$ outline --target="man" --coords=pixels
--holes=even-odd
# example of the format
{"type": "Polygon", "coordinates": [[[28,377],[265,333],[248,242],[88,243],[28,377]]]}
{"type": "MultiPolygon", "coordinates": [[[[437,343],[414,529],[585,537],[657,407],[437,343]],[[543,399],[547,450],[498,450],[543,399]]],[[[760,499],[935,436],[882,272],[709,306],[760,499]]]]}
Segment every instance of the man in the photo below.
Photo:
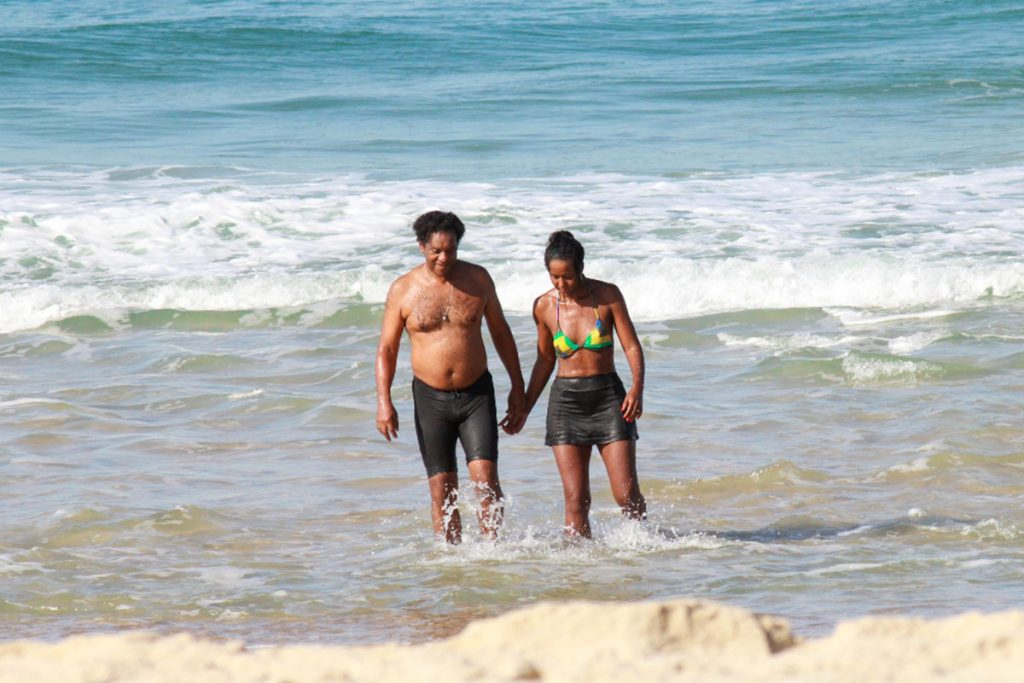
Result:
{"type": "Polygon", "coordinates": [[[378,403],[377,428],[389,442],[398,435],[398,417],[390,396],[403,329],[408,333],[411,344],[416,434],[428,478],[434,532],[453,545],[461,542],[461,520],[457,506],[458,479],[455,449],[456,439],[462,443],[471,480],[480,495],[479,523],[482,534],[494,538],[504,516],[497,466],[498,425],[510,434],[521,428],[525,406],[524,385],[517,349],[488,272],[483,267],[457,259],[457,248],[466,228],[454,213],[431,211],[417,218],[413,227],[425,262],[394,281],[387,296],[375,367],[378,403]],[[512,381],[507,413],[499,425],[492,379],[488,369],[481,328],[485,318],[496,350],[512,381]]]}

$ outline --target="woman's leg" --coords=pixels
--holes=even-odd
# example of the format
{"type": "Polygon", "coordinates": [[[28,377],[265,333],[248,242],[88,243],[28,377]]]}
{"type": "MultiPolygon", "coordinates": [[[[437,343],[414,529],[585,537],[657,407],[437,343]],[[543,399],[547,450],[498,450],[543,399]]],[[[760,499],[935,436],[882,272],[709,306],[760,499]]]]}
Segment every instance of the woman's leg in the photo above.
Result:
{"type": "Polygon", "coordinates": [[[591,504],[591,496],[589,478],[589,465],[591,454],[591,446],[565,444],[552,446],[557,466],[562,480],[565,505],[565,527],[568,535],[591,538],[591,530],[589,522],[589,512],[591,504]]]}
{"type": "Polygon", "coordinates": [[[609,477],[612,493],[616,502],[622,510],[622,514],[632,519],[642,520],[646,518],[646,502],[640,491],[636,467],[635,442],[631,440],[621,440],[598,446],[609,477]]]}

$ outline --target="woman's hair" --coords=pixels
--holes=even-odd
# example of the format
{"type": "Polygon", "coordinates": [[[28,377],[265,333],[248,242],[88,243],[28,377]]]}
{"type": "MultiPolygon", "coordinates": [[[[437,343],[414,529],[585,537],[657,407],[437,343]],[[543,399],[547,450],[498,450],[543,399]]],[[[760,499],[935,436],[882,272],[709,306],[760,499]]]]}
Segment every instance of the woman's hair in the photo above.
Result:
{"type": "Polygon", "coordinates": [[[413,227],[419,244],[426,244],[433,233],[442,232],[447,232],[455,236],[458,245],[465,231],[464,223],[453,213],[434,210],[424,213],[415,220],[413,227]]]}
{"type": "Polygon", "coordinates": [[[551,233],[544,254],[545,267],[549,267],[552,260],[562,260],[570,262],[574,265],[577,274],[582,274],[584,265],[584,246],[568,231],[562,230],[551,233]]]}

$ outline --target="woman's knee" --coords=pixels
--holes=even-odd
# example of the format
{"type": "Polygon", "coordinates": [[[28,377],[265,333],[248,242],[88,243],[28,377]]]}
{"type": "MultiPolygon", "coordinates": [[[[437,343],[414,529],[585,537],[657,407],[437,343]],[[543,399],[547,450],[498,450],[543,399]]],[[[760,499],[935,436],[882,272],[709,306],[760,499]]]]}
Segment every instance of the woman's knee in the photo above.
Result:
{"type": "Polygon", "coordinates": [[[567,493],[565,497],[565,508],[567,514],[573,513],[579,515],[587,515],[591,507],[591,498],[589,494],[579,494],[567,493]]]}
{"type": "Polygon", "coordinates": [[[634,519],[646,519],[646,501],[638,488],[629,495],[625,497],[619,504],[623,514],[634,519]]]}
{"type": "Polygon", "coordinates": [[[614,483],[611,489],[613,497],[618,505],[623,506],[636,499],[640,495],[638,483],[634,480],[614,483]]]}

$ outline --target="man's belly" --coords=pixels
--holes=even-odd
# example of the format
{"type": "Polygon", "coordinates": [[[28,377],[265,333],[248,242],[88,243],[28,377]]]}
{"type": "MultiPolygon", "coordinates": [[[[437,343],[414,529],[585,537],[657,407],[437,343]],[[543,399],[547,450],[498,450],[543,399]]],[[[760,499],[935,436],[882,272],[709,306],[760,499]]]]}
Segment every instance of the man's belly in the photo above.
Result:
{"type": "Polygon", "coordinates": [[[481,344],[470,344],[434,343],[422,345],[418,348],[414,345],[412,356],[412,367],[414,375],[429,386],[442,390],[450,390],[461,389],[471,385],[487,370],[487,360],[485,347],[481,344]]]}

